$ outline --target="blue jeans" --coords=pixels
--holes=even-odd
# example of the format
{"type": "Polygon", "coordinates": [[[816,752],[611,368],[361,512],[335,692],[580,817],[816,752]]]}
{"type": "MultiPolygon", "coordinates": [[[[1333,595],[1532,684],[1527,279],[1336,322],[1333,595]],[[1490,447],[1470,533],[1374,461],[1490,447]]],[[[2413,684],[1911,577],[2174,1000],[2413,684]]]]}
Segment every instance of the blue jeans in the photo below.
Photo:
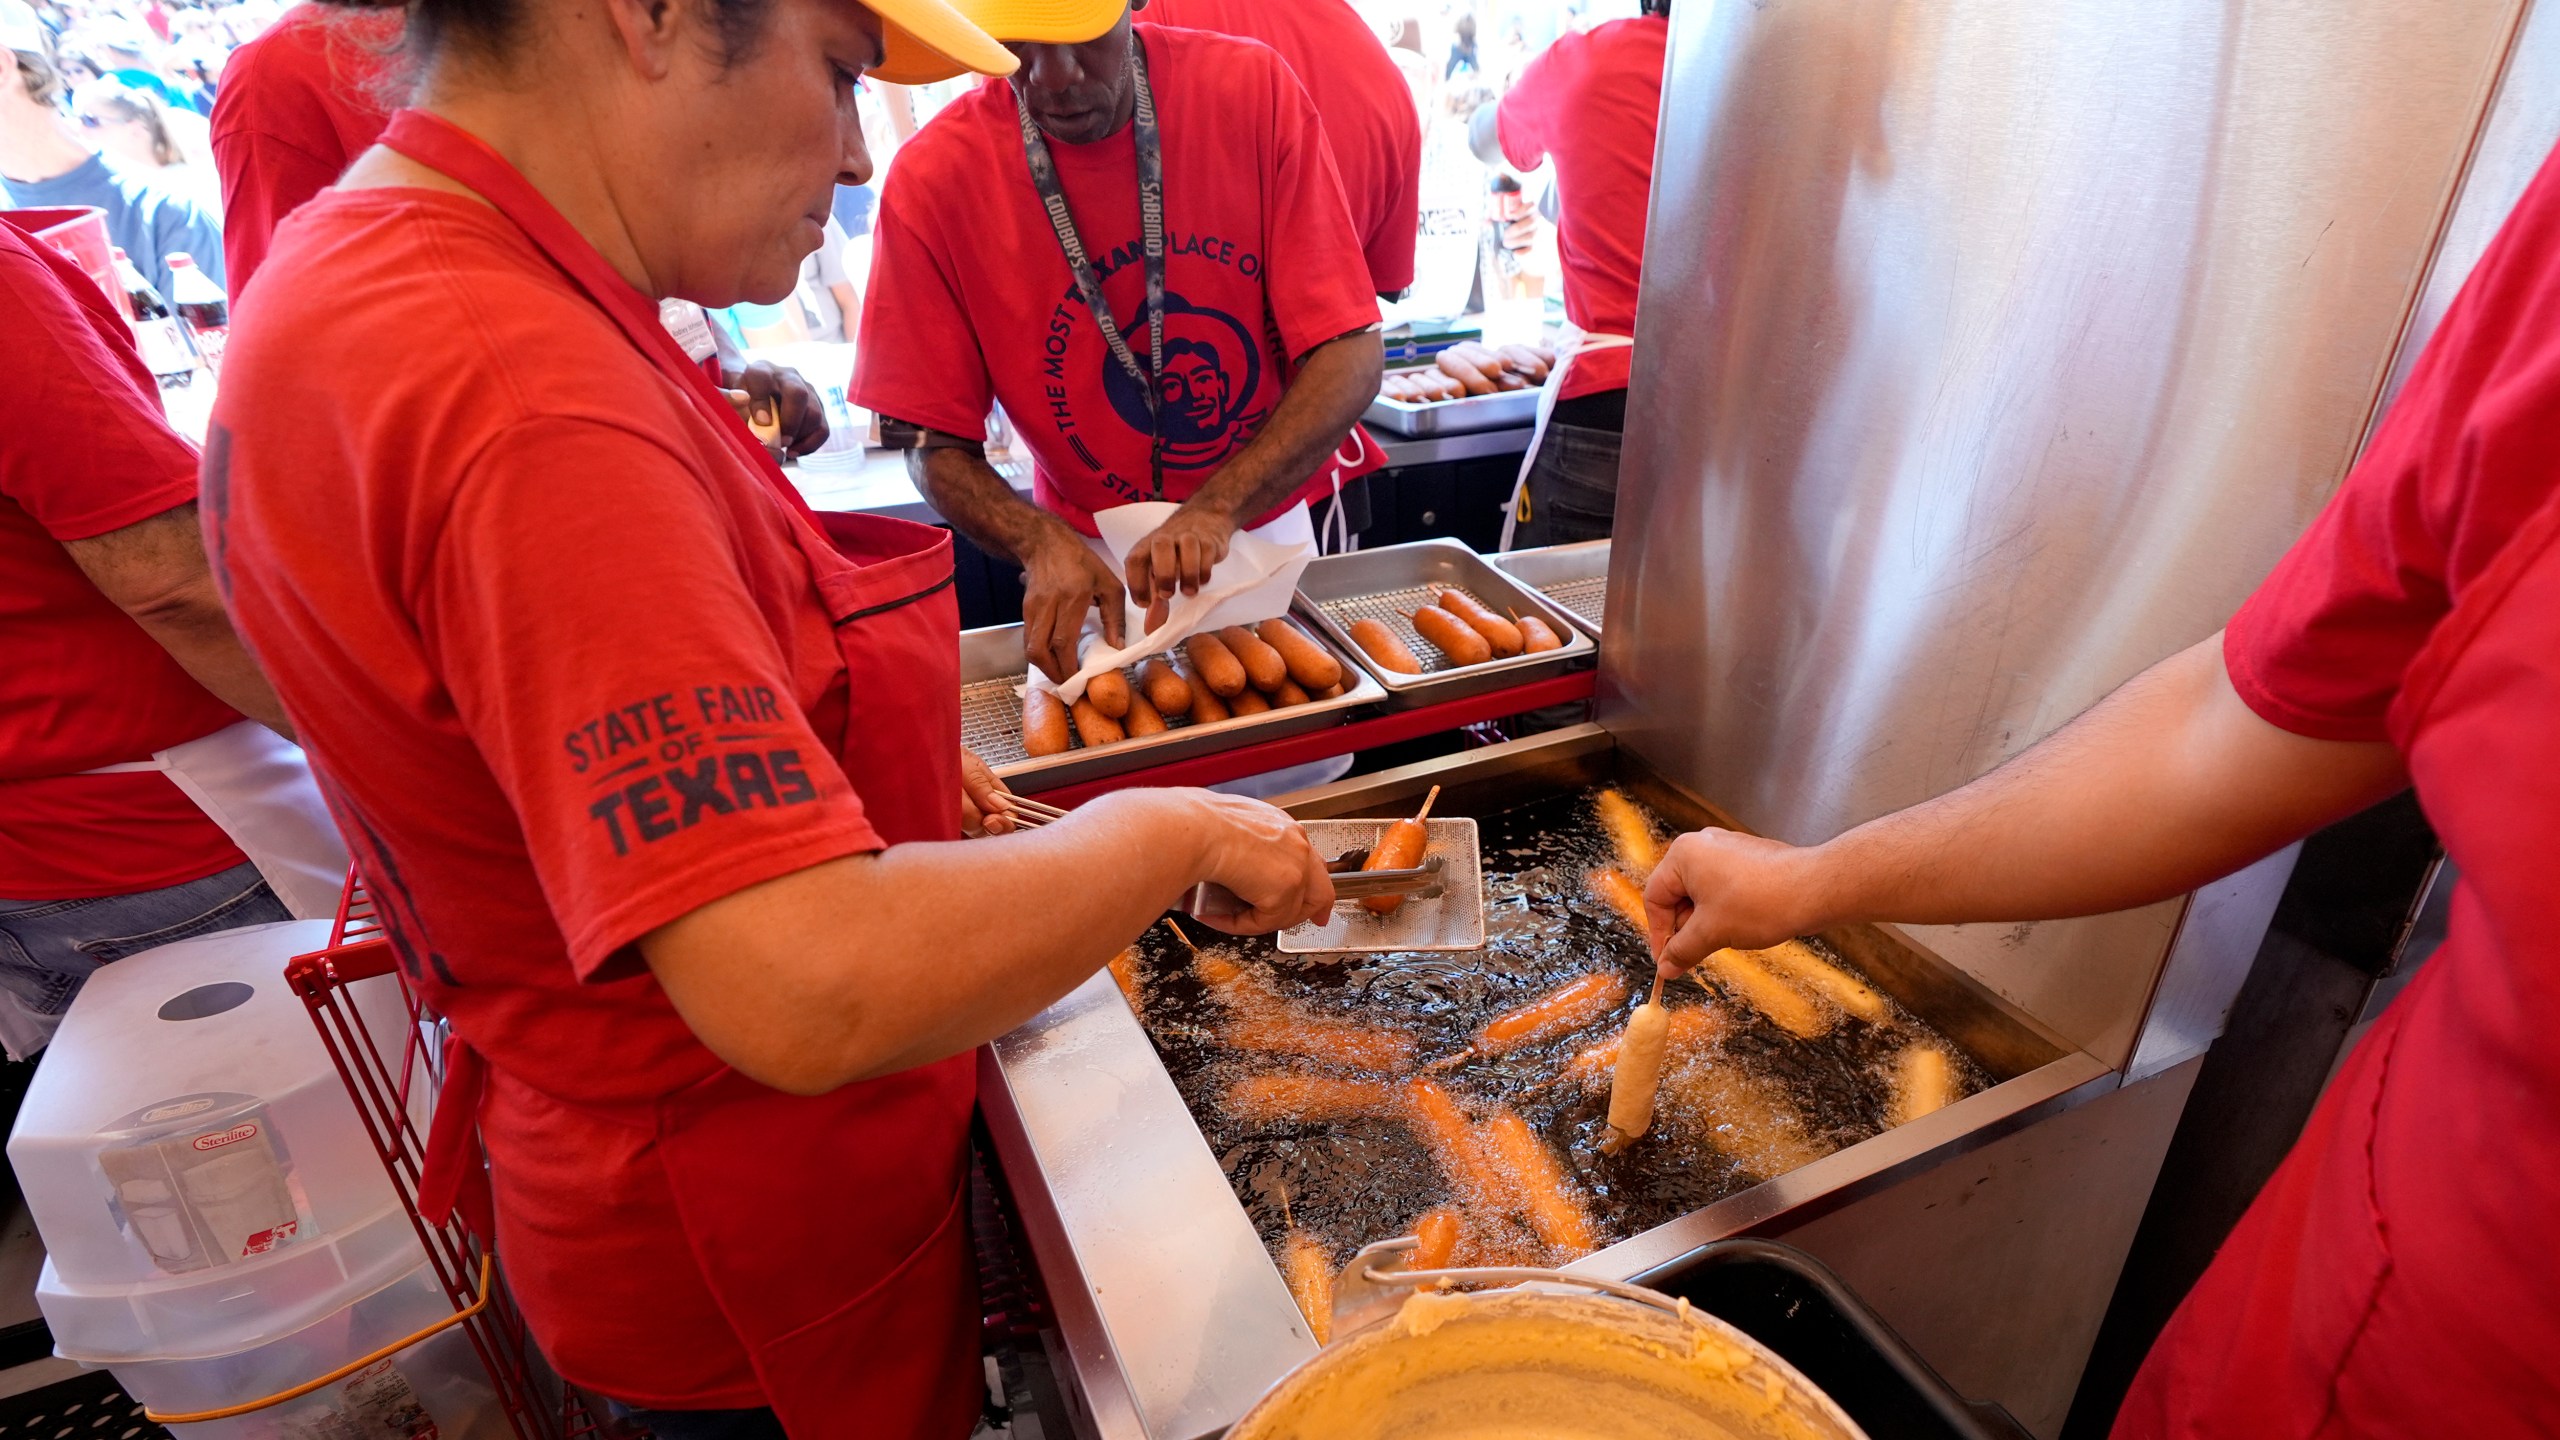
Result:
{"type": "Polygon", "coordinates": [[[178,940],[237,927],[292,919],[252,864],[244,863],[204,879],[134,894],[84,899],[27,901],[0,899],[0,984],[38,1018],[57,1021],[90,974],[107,963],[178,940]]]}
{"type": "Polygon", "coordinates": [[[1529,476],[1530,519],[1520,526],[1514,542],[1523,548],[1610,538],[1614,519],[1622,436],[1619,432],[1551,421],[1529,476]]]}

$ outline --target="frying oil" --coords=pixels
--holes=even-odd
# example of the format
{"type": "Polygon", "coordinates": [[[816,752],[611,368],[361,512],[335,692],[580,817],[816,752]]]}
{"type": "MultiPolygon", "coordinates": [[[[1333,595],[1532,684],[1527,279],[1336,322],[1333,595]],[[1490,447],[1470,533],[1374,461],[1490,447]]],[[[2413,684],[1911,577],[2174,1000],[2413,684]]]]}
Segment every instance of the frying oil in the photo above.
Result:
{"type": "MultiPolygon", "coordinates": [[[[1933,1044],[1950,1058],[1958,1098],[1990,1083],[1980,1064],[1888,999],[1885,1019],[1861,1019],[1805,987],[1820,1019],[1818,1035],[1792,1034],[1712,979],[1667,984],[1663,1003],[1686,1016],[1666,1062],[1653,1129],[1635,1144],[1609,1150],[1607,1071],[1587,1054],[1613,1040],[1653,978],[1644,938],[1590,889],[1585,877],[1617,860],[1588,791],[1566,792],[1479,816],[1486,897],[1487,946],[1476,952],[1309,957],[1281,955],[1268,940],[1243,941],[1168,921],[1150,930],[1139,945],[1144,1026],[1274,1257],[1293,1228],[1319,1240],[1337,1264],[1363,1244],[1407,1233],[1428,1210],[1455,1205],[1465,1212],[1457,1264],[1561,1263],[1574,1257],[1538,1241],[1518,1195],[1490,1197],[1446,1174],[1398,1104],[1371,1113],[1271,1120],[1229,1116],[1220,1097],[1240,1079],[1277,1074],[1381,1081],[1394,1094],[1416,1073],[1438,1082],[1475,1121],[1479,1140],[1497,1106],[1516,1112],[1555,1156],[1572,1200],[1586,1209],[1604,1245],[1634,1235],[1890,1128],[1907,1050],[1933,1044]],[[1619,973],[1631,991],[1627,1006],[1572,1032],[1490,1056],[1472,1053],[1470,1042],[1486,1021],[1590,973],[1619,973]],[[1249,1037],[1277,1011],[1304,1021],[1412,1036],[1410,1068],[1385,1071],[1230,1043],[1230,1031],[1249,1037]]],[[[1825,963],[1858,974],[1819,940],[1806,942],[1825,963]]],[[[1496,1166],[1493,1175],[1515,1193],[1520,1179],[1496,1166]]]]}

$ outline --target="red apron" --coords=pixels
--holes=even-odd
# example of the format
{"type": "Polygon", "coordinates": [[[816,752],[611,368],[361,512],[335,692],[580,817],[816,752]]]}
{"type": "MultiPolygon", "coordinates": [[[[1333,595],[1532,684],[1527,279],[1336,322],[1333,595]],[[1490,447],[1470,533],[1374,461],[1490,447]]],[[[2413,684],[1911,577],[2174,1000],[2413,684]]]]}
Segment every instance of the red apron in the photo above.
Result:
{"type": "MultiPolygon", "coordinates": [[[[2111,1432],[2115,1440],[2522,1439],[2560,1434],[2560,1393],[2546,1360],[2560,1341],[2549,1296],[2553,1113],[2527,1104],[2474,1152],[2477,1174],[2441,1173],[2412,1154],[2412,1133],[2466,1134],[2468,1116],[2517,1076],[2483,1056],[2504,1038],[2484,1030],[2457,991],[2474,977],[2512,975],[2549,962],[2538,936],[2496,931],[2468,876],[2458,884],[2446,942],[2349,1056],[2293,1147],[2148,1355],[2111,1432]],[[2510,1281],[2544,1301],[2502,1304],[2487,1293],[2510,1281]],[[2468,1189],[2481,1204],[2460,1213],[2442,1201],[2444,1186],[2468,1189]]],[[[2514,591],[2560,550],[2560,491],[2554,491],[2462,593],[2407,666],[2387,718],[2391,741],[2422,775],[2428,748],[2460,743],[2465,710],[2482,706],[2501,666],[2549,664],[2560,625],[2534,609],[2542,633],[2484,657],[2480,638],[2493,620],[2519,618],[2514,591]]],[[[2560,1069],[2547,1046],[2536,1053],[2533,1093],[2552,1094],[2560,1069]]],[[[2501,996],[2525,987],[2492,983],[2501,996]]]]}
{"type": "MultiPolygon", "coordinates": [[[[811,1098],[777,1092],[727,1068],[638,1115],[597,1112],[600,1120],[651,1127],[697,1268],[732,1331],[705,1344],[742,1347],[783,1426],[795,1437],[967,1435],[982,1393],[974,1267],[966,1218],[967,1130],[974,1103],[974,1058],[965,1055],[811,1098]]],[[[627,334],[775,492],[812,523],[792,526],[834,627],[849,678],[850,715],[839,754],[873,826],[888,843],[957,839],[960,737],[952,538],[937,528],[873,516],[813,515],[725,399],[660,324],[656,307],[628,285],[522,176],[477,138],[423,111],[397,113],[381,143],[471,188],[514,223],[627,334]]],[[[461,1199],[480,1235],[494,1234],[484,1192],[463,1196],[466,1178],[484,1177],[472,1139],[492,1063],[456,1037],[430,1139],[420,1207],[439,1220],[461,1199]]]]}

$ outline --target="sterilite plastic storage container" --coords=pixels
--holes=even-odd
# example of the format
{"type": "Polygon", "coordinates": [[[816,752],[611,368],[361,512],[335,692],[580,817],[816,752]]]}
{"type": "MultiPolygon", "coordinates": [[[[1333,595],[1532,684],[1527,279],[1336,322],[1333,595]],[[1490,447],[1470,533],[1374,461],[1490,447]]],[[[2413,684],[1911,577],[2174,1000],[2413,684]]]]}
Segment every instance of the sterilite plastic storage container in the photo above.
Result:
{"type": "MultiPolygon", "coordinates": [[[[328,944],[328,922],[304,921],[219,932],[149,951],[98,970],[71,1008],[31,1086],[7,1148],[48,1253],[36,1294],[62,1356],[115,1369],[129,1394],[160,1413],[190,1413],[242,1404],[325,1374],[452,1313],[339,1074],[283,974],[288,959],[328,944]]],[[[487,1385],[457,1330],[287,1405],[185,1429],[199,1435],[315,1440],[466,1435],[489,1404],[487,1385]]],[[[394,979],[387,976],[355,985],[349,997],[384,1043],[402,1043],[409,1025],[394,979]]]]}

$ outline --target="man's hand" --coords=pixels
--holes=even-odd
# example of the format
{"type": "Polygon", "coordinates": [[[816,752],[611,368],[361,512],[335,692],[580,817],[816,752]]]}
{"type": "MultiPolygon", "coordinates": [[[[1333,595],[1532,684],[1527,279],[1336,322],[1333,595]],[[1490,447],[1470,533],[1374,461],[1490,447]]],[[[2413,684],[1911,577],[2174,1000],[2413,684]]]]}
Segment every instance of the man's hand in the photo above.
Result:
{"type": "Polygon", "coordinates": [[[1238,524],[1235,517],[1217,506],[1201,504],[1196,500],[1182,504],[1173,515],[1136,545],[1127,558],[1125,580],[1131,601],[1152,610],[1159,602],[1169,601],[1176,592],[1196,595],[1207,582],[1211,571],[1226,555],[1238,524]]]}
{"type": "Polygon", "coordinates": [[[774,443],[785,455],[796,457],[816,450],[831,434],[822,400],[814,388],[796,371],[759,360],[723,376],[732,404],[751,427],[779,428],[779,439],[774,443]]]}
{"type": "Polygon", "coordinates": [[[1088,610],[1100,606],[1104,641],[1114,647],[1121,645],[1126,604],[1122,581],[1080,536],[1062,524],[1052,524],[1022,557],[1025,589],[1023,643],[1027,659],[1051,679],[1061,682],[1080,668],[1079,646],[1088,610]]]}
{"type": "Polygon", "coordinates": [[[976,752],[963,747],[961,751],[962,792],[960,797],[961,833],[970,838],[1011,834],[1016,827],[1010,813],[997,802],[996,795],[1011,793],[976,752]]]}
{"type": "Polygon", "coordinates": [[[1663,975],[1677,977],[1721,947],[1765,948],[1822,928],[1829,920],[1821,914],[1809,851],[1731,830],[1707,829],[1681,836],[1669,847],[1645,888],[1649,940],[1663,975]]]}

